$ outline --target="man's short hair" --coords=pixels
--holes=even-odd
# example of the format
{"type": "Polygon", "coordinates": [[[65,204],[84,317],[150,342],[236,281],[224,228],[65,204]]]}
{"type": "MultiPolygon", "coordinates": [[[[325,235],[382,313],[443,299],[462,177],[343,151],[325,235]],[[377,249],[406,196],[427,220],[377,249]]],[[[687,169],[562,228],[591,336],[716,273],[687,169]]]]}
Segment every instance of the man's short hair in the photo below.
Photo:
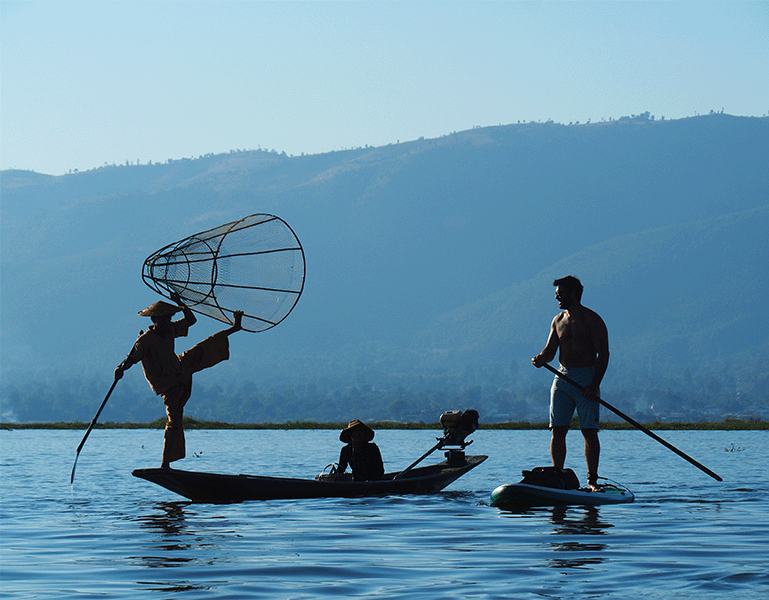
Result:
{"type": "Polygon", "coordinates": [[[574,292],[578,300],[581,300],[583,290],[583,286],[579,279],[570,275],[553,281],[553,286],[560,287],[565,290],[574,292]]]}

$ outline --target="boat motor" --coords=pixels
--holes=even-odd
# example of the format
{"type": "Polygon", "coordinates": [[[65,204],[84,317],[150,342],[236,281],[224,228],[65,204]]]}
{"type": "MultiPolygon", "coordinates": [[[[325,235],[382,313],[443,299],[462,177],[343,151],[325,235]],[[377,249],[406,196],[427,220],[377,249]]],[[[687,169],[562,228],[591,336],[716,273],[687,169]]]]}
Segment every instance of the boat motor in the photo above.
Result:
{"type": "Polygon", "coordinates": [[[443,413],[440,418],[440,423],[443,427],[444,434],[443,438],[438,438],[439,446],[437,447],[456,446],[456,448],[449,448],[445,453],[446,459],[449,466],[457,466],[465,463],[465,455],[464,451],[465,447],[471,444],[473,440],[465,441],[466,437],[477,430],[479,422],[479,413],[475,410],[469,409],[463,412],[461,411],[448,411],[443,413]]]}
{"type": "Polygon", "coordinates": [[[440,418],[440,424],[442,425],[444,434],[442,438],[437,438],[437,443],[417,460],[395,476],[395,480],[409,473],[411,469],[434,451],[447,446],[456,446],[445,452],[448,466],[453,467],[461,466],[466,464],[464,448],[473,442],[465,441],[466,437],[475,431],[478,427],[479,413],[472,409],[464,411],[448,411],[443,413],[440,418]]]}

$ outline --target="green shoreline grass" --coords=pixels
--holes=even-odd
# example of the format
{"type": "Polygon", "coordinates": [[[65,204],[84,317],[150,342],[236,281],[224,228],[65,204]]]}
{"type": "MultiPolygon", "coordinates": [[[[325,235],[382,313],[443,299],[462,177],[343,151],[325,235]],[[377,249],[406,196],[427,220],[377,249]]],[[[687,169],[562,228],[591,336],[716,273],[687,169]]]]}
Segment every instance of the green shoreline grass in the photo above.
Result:
{"type": "MultiPolygon", "coordinates": [[[[305,421],[282,423],[228,423],[216,421],[201,421],[188,417],[184,417],[184,428],[190,430],[197,429],[272,430],[343,429],[348,423],[321,423],[305,421]]],[[[769,430],[769,421],[756,420],[728,419],[720,422],[669,422],[655,421],[642,424],[649,430],[769,430]]],[[[64,430],[86,430],[91,423],[85,422],[57,422],[55,423],[0,423],[0,429],[11,430],[35,429],[64,430]]],[[[443,430],[439,423],[376,421],[368,424],[375,430],[395,429],[406,430],[443,430]]],[[[547,422],[522,422],[481,423],[479,430],[535,430],[548,429],[547,422]]],[[[146,423],[120,423],[114,422],[96,423],[94,428],[103,429],[164,429],[166,418],[146,423]]],[[[605,430],[614,430],[635,429],[629,422],[601,422],[600,429],[605,430]]]]}

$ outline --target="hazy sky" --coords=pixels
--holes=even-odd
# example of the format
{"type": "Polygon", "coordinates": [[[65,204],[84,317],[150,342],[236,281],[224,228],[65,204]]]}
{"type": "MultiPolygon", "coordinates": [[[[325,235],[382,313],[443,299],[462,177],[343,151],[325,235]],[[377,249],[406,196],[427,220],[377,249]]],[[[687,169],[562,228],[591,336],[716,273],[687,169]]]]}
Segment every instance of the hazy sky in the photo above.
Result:
{"type": "Polygon", "coordinates": [[[18,2],[0,0],[0,166],[57,174],[115,163],[155,162],[239,149],[273,149],[295,155],[434,137],[479,126],[553,119],[557,122],[600,120],[649,111],[657,117],[677,118],[721,110],[734,115],[761,116],[769,113],[769,2],[347,2],[180,1],[18,2]]]}

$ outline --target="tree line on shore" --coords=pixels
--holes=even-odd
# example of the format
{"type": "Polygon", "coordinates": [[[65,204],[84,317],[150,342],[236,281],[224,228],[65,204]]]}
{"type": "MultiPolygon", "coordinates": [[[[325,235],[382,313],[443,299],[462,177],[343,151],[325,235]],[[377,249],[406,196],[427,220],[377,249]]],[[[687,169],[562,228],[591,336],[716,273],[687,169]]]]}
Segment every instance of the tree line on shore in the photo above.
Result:
{"type": "MultiPolygon", "coordinates": [[[[184,429],[215,430],[311,430],[321,429],[336,430],[346,428],[347,422],[317,422],[299,421],[283,423],[229,423],[218,421],[201,421],[188,417],[184,417],[184,429]]],[[[735,430],[769,430],[769,421],[761,420],[728,419],[723,421],[713,422],[686,422],[654,421],[641,424],[651,430],[735,430]]],[[[89,422],[42,422],[40,423],[0,423],[0,428],[8,430],[85,430],[89,426],[89,422]]],[[[442,430],[439,422],[430,423],[414,422],[375,421],[368,424],[375,430],[393,429],[404,430],[442,430]]],[[[548,422],[538,422],[519,421],[515,422],[483,423],[479,428],[486,430],[539,430],[548,429],[548,422]]],[[[159,419],[149,423],[113,422],[96,423],[93,428],[106,429],[164,429],[166,420],[159,419]]],[[[631,424],[620,421],[605,421],[600,424],[602,430],[624,430],[635,429],[631,424]]],[[[579,426],[575,417],[574,426],[579,426]]]]}

